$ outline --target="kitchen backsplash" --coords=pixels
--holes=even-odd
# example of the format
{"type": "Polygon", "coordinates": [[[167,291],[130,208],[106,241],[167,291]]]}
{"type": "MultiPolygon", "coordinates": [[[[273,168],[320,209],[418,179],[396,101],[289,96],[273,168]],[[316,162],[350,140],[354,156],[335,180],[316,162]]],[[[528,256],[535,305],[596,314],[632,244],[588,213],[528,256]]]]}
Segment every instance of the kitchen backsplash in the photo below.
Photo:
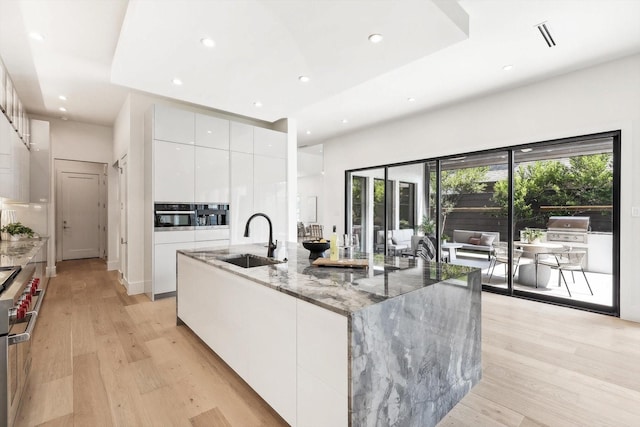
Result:
{"type": "Polygon", "coordinates": [[[36,233],[41,236],[47,236],[50,234],[48,230],[48,216],[49,204],[37,203],[8,203],[4,202],[0,204],[0,211],[7,210],[15,211],[15,220],[32,229],[36,233]]]}

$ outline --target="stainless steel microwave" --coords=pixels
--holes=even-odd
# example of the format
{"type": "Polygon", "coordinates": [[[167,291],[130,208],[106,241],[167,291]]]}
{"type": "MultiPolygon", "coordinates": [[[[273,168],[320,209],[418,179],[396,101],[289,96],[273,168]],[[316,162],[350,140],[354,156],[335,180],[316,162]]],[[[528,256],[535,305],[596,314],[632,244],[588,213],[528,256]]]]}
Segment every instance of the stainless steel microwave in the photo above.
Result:
{"type": "Polygon", "coordinates": [[[156,203],[154,211],[154,227],[156,231],[185,230],[194,229],[196,224],[196,213],[194,204],[184,203],[156,203]]]}

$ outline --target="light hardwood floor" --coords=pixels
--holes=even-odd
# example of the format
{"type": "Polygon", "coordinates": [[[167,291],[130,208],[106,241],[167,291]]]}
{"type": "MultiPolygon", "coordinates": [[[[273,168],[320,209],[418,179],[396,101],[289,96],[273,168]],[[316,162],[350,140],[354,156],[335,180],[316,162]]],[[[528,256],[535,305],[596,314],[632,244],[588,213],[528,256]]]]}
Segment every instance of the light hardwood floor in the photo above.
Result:
{"type": "MultiPolygon", "coordinates": [[[[151,302],[144,296],[127,296],[117,281],[116,272],[106,272],[104,263],[98,260],[59,262],[57,277],[51,280],[34,336],[32,372],[16,422],[17,426],[271,426],[287,425],[242,380],[185,328],[175,326],[175,302],[174,298],[151,302]]],[[[483,293],[483,380],[441,421],[440,426],[640,426],[640,325],[609,317],[533,302],[483,293]]]]}

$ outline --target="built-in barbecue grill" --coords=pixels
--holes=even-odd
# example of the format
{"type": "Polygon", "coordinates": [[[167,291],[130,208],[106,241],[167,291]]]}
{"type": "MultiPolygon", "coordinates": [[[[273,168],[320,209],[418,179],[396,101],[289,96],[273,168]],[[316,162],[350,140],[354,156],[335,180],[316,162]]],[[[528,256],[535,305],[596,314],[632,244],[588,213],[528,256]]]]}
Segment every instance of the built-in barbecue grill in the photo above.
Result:
{"type": "Polygon", "coordinates": [[[586,245],[587,241],[590,219],[589,217],[573,216],[551,216],[547,224],[547,231],[546,240],[552,242],[582,243],[586,245]]]}

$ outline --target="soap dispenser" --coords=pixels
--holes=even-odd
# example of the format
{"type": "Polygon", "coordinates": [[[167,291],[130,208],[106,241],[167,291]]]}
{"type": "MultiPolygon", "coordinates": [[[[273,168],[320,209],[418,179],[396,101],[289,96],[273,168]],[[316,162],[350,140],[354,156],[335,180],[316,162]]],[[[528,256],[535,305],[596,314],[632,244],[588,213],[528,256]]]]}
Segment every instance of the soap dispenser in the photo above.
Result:
{"type": "Polygon", "coordinates": [[[333,228],[333,232],[330,238],[330,260],[332,261],[336,261],[340,258],[339,257],[338,238],[337,237],[336,227],[334,224],[333,228]]]}

